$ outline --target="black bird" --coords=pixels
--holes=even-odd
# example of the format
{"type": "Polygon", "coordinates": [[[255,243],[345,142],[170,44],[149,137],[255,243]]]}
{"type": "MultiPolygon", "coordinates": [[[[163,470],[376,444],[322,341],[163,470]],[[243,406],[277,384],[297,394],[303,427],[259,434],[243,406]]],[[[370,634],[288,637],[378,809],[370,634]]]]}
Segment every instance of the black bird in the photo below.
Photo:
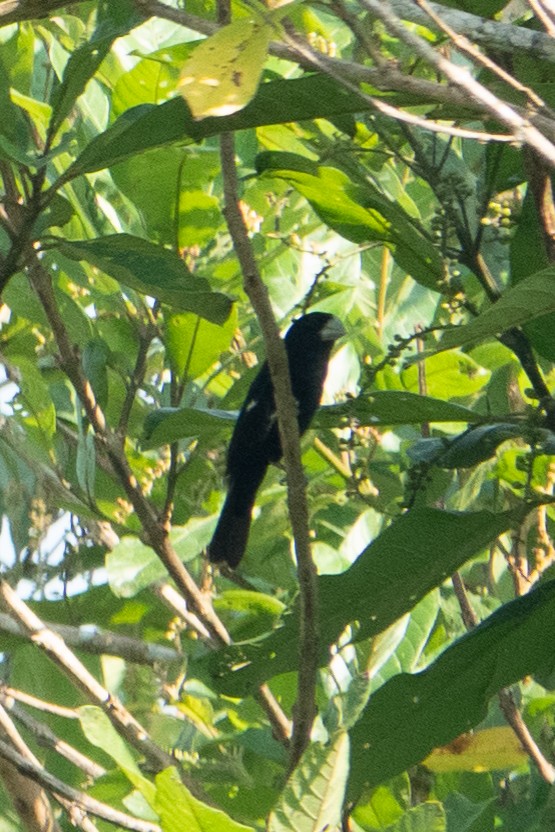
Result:
{"type": "MultiPolygon", "coordinates": [[[[265,361],[250,388],[238,418],[227,453],[226,477],[228,492],[216,529],[207,550],[211,562],[226,562],[231,567],[237,566],[245,551],[251,523],[251,515],[257,493],[270,463],[277,463],[282,455],[273,390],[268,365],[265,361]]],[[[346,333],[339,319],[330,314],[315,312],[299,317],[284,335],[293,395],[297,402],[300,434],[305,432],[320,402],[333,342],[346,333]]]]}

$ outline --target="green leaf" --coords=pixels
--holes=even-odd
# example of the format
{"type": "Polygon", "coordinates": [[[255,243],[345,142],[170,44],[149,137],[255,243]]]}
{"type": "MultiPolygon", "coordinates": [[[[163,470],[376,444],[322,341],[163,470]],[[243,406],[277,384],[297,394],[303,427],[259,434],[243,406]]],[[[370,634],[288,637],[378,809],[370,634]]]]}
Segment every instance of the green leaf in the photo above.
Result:
{"type": "Polygon", "coordinates": [[[52,115],[49,129],[52,137],[56,134],[63,121],[69,114],[79,96],[83,93],[88,82],[94,75],[109,52],[115,39],[129,31],[144,20],[129,0],[122,0],[115,4],[105,0],[98,4],[98,18],[96,28],[90,39],[76,48],[71,54],[66,65],[61,83],[55,90],[52,99],[52,115]]]}
{"type": "Polygon", "coordinates": [[[237,314],[231,314],[223,326],[218,326],[190,314],[170,315],[167,321],[165,343],[174,372],[188,379],[196,379],[209,369],[229,347],[237,324],[237,314]]]}
{"type": "MultiPolygon", "coordinates": [[[[133,536],[126,536],[106,555],[106,568],[111,589],[118,597],[130,598],[166,574],[165,568],[152,549],[133,536]]],[[[170,535],[170,540],[180,558],[186,562],[192,560],[207,546],[215,525],[215,517],[193,518],[182,527],[174,527],[170,535]]]]}
{"type": "MultiPolygon", "coordinates": [[[[470,356],[458,351],[452,351],[448,353],[437,353],[426,357],[424,367],[427,390],[430,395],[444,398],[470,396],[484,388],[491,376],[491,372],[481,366],[470,356]]],[[[416,392],[419,386],[418,372],[416,367],[412,365],[403,369],[401,373],[401,379],[404,387],[411,391],[416,392]]]]}
{"type": "MultiPolygon", "coordinates": [[[[542,221],[539,216],[533,189],[528,188],[522,207],[517,228],[511,240],[510,252],[511,274],[511,284],[516,285],[531,275],[541,271],[550,266],[550,258],[546,248],[546,241],[542,229],[542,221]]],[[[525,331],[535,349],[543,356],[552,361],[555,361],[555,346],[553,336],[553,332],[555,325],[555,315],[551,314],[547,316],[536,319],[525,326],[525,331]]]]}
{"type": "MultiPolygon", "coordinates": [[[[503,424],[482,425],[470,429],[452,440],[441,438],[422,439],[413,444],[407,451],[409,457],[415,462],[424,462],[448,469],[472,467],[492,457],[500,444],[512,438],[539,439],[538,431],[532,431],[527,425],[503,424]]],[[[547,440],[550,436],[548,431],[542,431],[547,440]]],[[[555,435],[551,434],[554,440],[555,435]]]]}
{"type": "Polygon", "coordinates": [[[76,460],[76,471],[78,484],[84,493],[90,500],[94,500],[95,486],[96,460],[96,452],[94,434],[90,428],[84,433],[80,430],[78,440],[76,460]]]}
{"type": "Polygon", "coordinates": [[[520,326],[547,313],[555,312],[555,267],[550,267],[523,280],[515,286],[507,290],[497,302],[483,312],[469,324],[446,331],[440,340],[439,345],[433,352],[437,352],[478,342],[488,338],[493,338],[513,327],[520,326]]]}
{"type": "MultiPolygon", "coordinates": [[[[352,638],[357,641],[382,632],[400,617],[412,609],[417,602],[499,535],[516,524],[523,513],[512,511],[495,514],[487,511],[463,513],[416,507],[399,518],[373,541],[346,572],[339,575],[320,576],[318,580],[320,604],[325,613],[321,622],[320,662],[324,665],[329,661],[329,645],[335,642],[350,623],[358,622],[352,638]]],[[[221,649],[205,660],[213,682],[219,690],[233,696],[247,695],[255,686],[275,675],[296,669],[298,661],[298,615],[297,611],[285,619],[282,627],[265,638],[221,649]]]]}
{"type": "Polygon", "coordinates": [[[406,270],[419,283],[437,291],[443,272],[442,260],[434,245],[418,231],[408,214],[397,204],[390,201],[368,182],[363,186],[353,184],[345,173],[334,168],[319,167],[316,172],[307,172],[313,165],[302,156],[296,162],[291,158],[295,154],[261,153],[260,168],[266,175],[284,180],[295,187],[309,202],[320,218],[335,231],[353,242],[362,243],[372,240],[381,241],[390,248],[400,267],[406,270]],[[293,162],[293,168],[286,167],[293,162]]]}
{"type": "Polygon", "coordinates": [[[159,105],[144,104],[126,111],[103,133],[95,137],[66,171],[63,177],[63,182],[80,175],[107,167],[145,150],[188,139],[197,142],[225,131],[234,131],[272,124],[278,124],[313,118],[324,118],[345,113],[359,112],[367,108],[362,102],[331,79],[315,74],[296,79],[282,79],[262,84],[253,100],[241,111],[231,116],[209,117],[200,122],[194,120],[184,100],[178,97],[159,105]]]}
{"type": "Polygon", "coordinates": [[[265,593],[242,589],[223,591],[214,601],[214,609],[223,620],[234,641],[239,641],[245,638],[252,638],[273,628],[286,609],[284,604],[276,598],[265,593]]]}
{"type": "Polygon", "coordinates": [[[227,320],[231,309],[231,299],[221,293],[211,292],[207,280],[192,275],[177,254],[141,238],[126,234],[116,234],[90,240],[72,241],[58,240],[57,245],[60,251],[71,259],[87,261],[130,288],[183,310],[193,312],[210,321],[220,324],[227,320]]]}
{"type": "Polygon", "coordinates": [[[107,365],[110,355],[110,351],[108,346],[102,338],[93,338],[85,344],[82,355],[82,361],[83,371],[93,390],[96,400],[102,409],[106,408],[108,396],[108,384],[107,365]]]}
{"type": "Polygon", "coordinates": [[[402,817],[393,824],[387,827],[383,832],[446,832],[447,828],[447,822],[444,809],[440,802],[426,801],[410,809],[404,813],[402,817]]]}
{"type": "Polygon", "coordinates": [[[11,355],[10,360],[19,370],[18,384],[20,389],[19,399],[28,415],[26,419],[28,424],[35,425],[40,431],[48,442],[54,434],[56,429],[56,414],[48,386],[41,373],[30,359],[25,356],[17,355],[11,355]]]}
{"type": "Polygon", "coordinates": [[[224,26],[197,46],[184,65],[179,85],[180,91],[197,121],[210,116],[226,116],[243,109],[256,93],[266,58],[269,44],[274,28],[266,24],[243,18],[224,26]]]}
{"type": "Polygon", "coordinates": [[[311,744],[303,755],[296,769],[290,777],[282,794],[268,820],[268,832],[318,832],[324,829],[337,829],[340,825],[348,770],[349,741],[347,732],[340,732],[330,745],[311,744]]]}
{"type": "Polygon", "coordinates": [[[360,396],[340,404],[321,407],[317,413],[312,423],[314,427],[330,428],[339,426],[354,418],[362,426],[379,425],[419,424],[423,422],[472,422],[479,421],[484,417],[466,407],[427,396],[401,391],[376,391],[367,396],[360,396]]]}
{"type": "MultiPolygon", "coordinates": [[[[0,157],[24,165],[30,165],[35,161],[32,155],[28,154],[28,150],[31,146],[31,140],[29,126],[20,109],[13,103],[10,92],[10,67],[6,65],[7,49],[7,44],[3,43],[0,55],[5,55],[4,59],[0,58],[0,112],[2,112],[2,119],[0,119],[0,157]]],[[[17,35],[12,36],[16,39],[17,35]]]]}
{"type": "Polygon", "coordinates": [[[544,635],[552,630],[555,620],[555,581],[549,581],[530,593],[500,608],[480,625],[449,647],[432,665],[417,675],[402,674],[390,680],[373,695],[361,719],[351,732],[351,775],[349,789],[352,796],[405,770],[428,755],[433,748],[443,745],[478,724],[486,715],[489,699],[500,689],[553,664],[552,644],[544,635]]]}
{"type": "Polygon", "coordinates": [[[152,804],[155,798],[155,787],[141,772],[130,750],[115,729],[107,715],[98,707],[87,705],[77,709],[81,726],[84,734],[91,743],[109,755],[126,775],[130,781],[147,799],[152,804]]]}
{"type": "Polygon", "coordinates": [[[214,410],[205,410],[198,408],[161,408],[148,414],[144,425],[145,437],[144,446],[148,448],[156,447],[165,443],[169,444],[182,438],[203,435],[215,436],[218,431],[233,426],[237,418],[237,412],[214,410]]]}
{"type": "Polygon", "coordinates": [[[59,194],[55,194],[46,207],[40,214],[33,227],[32,233],[33,238],[37,238],[47,229],[54,227],[62,227],[68,223],[74,215],[74,210],[70,202],[59,194]]]}
{"type": "Polygon", "coordinates": [[[253,828],[236,822],[219,810],[205,804],[196,799],[182,783],[175,768],[167,769],[156,776],[156,797],[153,805],[159,816],[163,832],[213,832],[220,830],[227,832],[253,832],[253,828]]]}

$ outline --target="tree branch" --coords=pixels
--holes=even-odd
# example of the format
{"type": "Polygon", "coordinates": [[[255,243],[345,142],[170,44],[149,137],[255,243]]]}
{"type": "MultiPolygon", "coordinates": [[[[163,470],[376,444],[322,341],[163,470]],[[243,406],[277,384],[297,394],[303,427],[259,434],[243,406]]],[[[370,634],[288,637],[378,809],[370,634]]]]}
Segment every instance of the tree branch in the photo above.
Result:
{"type": "Polygon", "coordinates": [[[130,467],[124,452],[121,437],[113,433],[107,426],[104,414],[95,399],[91,385],[85,376],[58,309],[52,286],[51,277],[35,255],[29,261],[29,272],[31,283],[41,302],[50,325],[60,354],[60,364],[74,387],[97,437],[102,444],[116,474],[141,523],[146,541],[154,550],[183,594],[217,643],[228,644],[230,640],[227,631],[213,609],[209,598],[201,592],[171,545],[168,535],[150,504],[143,494],[130,467]]]}
{"type": "MultiPolygon", "coordinates": [[[[70,646],[84,651],[93,655],[107,655],[118,656],[128,661],[139,664],[154,665],[159,662],[170,662],[182,659],[180,654],[172,648],[162,645],[152,644],[136,639],[109,632],[103,631],[95,625],[89,624],[84,624],[77,627],[61,624],[49,624],[50,628],[60,636],[70,646]]],[[[0,613],[0,630],[16,636],[26,637],[26,630],[11,617],[0,613]]]]}
{"type": "Polygon", "coordinates": [[[97,779],[106,773],[105,769],[60,738],[45,724],[31,715],[15,701],[14,697],[0,688],[0,702],[7,711],[11,712],[15,720],[24,725],[26,729],[32,733],[38,745],[51,749],[80,769],[90,778],[97,779]]]}
{"type": "Polygon", "coordinates": [[[46,626],[24,601],[20,599],[6,581],[2,580],[0,584],[0,597],[4,605],[14,617],[18,620],[32,642],[38,647],[68,676],[78,689],[84,693],[87,698],[103,710],[119,733],[123,735],[138,752],[143,754],[156,771],[160,771],[174,764],[174,759],[155,744],[144,729],[123,705],[119,699],[102,686],[73,653],[68,648],[61,637],[46,626]]]}
{"type": "Polygon", "coordinates": [[[555,146],[538,130],[532,125],[529,119],[521,115],[511,106],[500,99],[480,83],[465,68],[455,64],[439,53],[422,38],[406,28],[392,12],[391,7],[386,5],[380,0],[360,0],[361,5],[369,12],[382,21],[390,33],[404,42],[422,58],[439,71],[453,84],[481,103],[487,112],[500,123],[508,127],[512,132],[515,140],[524,142],[535,149],[546,161],[555,167],[555,146]]]}
{"type": "MultiPolygon", "coordinates": [[[[555,41],[547,34],[522,27],[488,19],[429,1],[429,6],[448,26],[459,34],[468,36],[473,42],[503,53],[514,54],[521,52],[529,53],[541,60],[555,62],[555,41]]],[[[439,31],[438,25],[412,0],[389,0],[390,9],[400,18],[425,26],[433,31],[439,31]]]]}
{"type": "MultiPolygon", "coordinates": [[[[542,753],[525,723],[516,705],[514,698],[510,689],[505,688],[500,691],[498,695],[500,706],[505,718],[519,740],[523,748],[534,762],[545,781],[551,784],[555,782],[555,768],[542,753]]],[[[474,628],[479,622],[469,601],[465,586],[459,573],[455,573],[452,577],[454,591],[460,606],[463,620],[467,630],[474,628]]]]}
{"type": "Polygon", "coordinates": [[[0,27],[13,23],[42,18],[50,16],[51,12],[57,9],[74,5],[84,2],[84,0],[3,0],[0,3],[0,27]]]}
{"type": "Polygon", "coordinates": [[[224,214],[242,271],[245,290],[257,316],[263,333],[268,364],[274,390],[279,431],[287,480],[288,509],[293,532],[299,579],[301,615],[299,647],[299,678],[291,744],[291,769],[295,766],[310,739],[310,733],[316,710],[315,699],[318,659],[319,627],[316,570],[310,551],[308,510],[305,479],[302,466],[296,404],[292,393],[286,352],[274,318],[267,290],[261,278],[239,205],[237,175],[235,164],[234,140],[231,134],[223,134],[220,141],[225,203],[224,214]]]}
{"type": "MultiPolygon", "coordinates": [[[[160,827],[156,824],[138,819],[118,810],[112,808],[90,796],[69,786],[59,779],[50,774],[43,768],[27,759],[17,752],[4,742],[0,740],[0,757],[10,762],[24,775],[33,780],[53,794],[57,799],[64,798],[63,803],[67,806],[66,800],[95,816],[134,832],[160,832],[160,827]]],[[[70,815],[73,819],[73,814],[71,810],[70,815]]]]}

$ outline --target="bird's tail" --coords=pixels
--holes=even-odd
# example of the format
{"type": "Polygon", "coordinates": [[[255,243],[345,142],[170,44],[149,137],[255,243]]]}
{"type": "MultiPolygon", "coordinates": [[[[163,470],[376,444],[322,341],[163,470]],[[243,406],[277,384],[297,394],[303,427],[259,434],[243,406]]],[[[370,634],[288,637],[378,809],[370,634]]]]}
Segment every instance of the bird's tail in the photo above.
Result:
{"type": "Polygon", "coordinates": [[[251,511],[245,514],[237,514],[228,496],[222,510],[212,539],[207,549],[208,557],[211,562],[220,562],[224,561],[232,568],[236,567],[240,561],[246,549],[251,523],[251,511]]]}
{"type": "Polygon", "coordinates": [[[266,465],[254,476],[252,471],[248,482],[236,483],[231,484],[214,533],[207,550],[208,557],[211,562],[220,562],[225,561],[232,569],[238,565],[245,552],[250,530],[252,510],[254,505],[257,490],[264,477],[266,465]]]}

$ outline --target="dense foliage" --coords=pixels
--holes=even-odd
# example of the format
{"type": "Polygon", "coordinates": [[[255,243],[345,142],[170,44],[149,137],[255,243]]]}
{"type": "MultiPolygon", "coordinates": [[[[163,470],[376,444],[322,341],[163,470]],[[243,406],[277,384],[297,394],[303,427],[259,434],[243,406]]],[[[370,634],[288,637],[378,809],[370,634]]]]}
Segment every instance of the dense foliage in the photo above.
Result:
{"type": "Polygon", "coordinates": [[[1,830],[46,828],[54,815],[62,828],[113,825],[143,832],[234,829],[474,832],[553,829],[555,581],[553,571],[555,404],[549,392],[555,377],[555,209],[551,186],[555,152],[555,22],[546,1],[482,0],[443,4],[334,0],[266,8],[255,3],[187,1],[186,10],[152,0],[57,3],[0,3],[0,267],[1,308],[0,495],[2,530],[0,736],[1,830]],[[294,438],[283,469],[272,468],[259,492],[247,554],[236,572],[209,568],[204,553],[223,501],[225,450],[237,412],[265,354],[276,383],[281,435],[294,438]],[[295,420],[264,286],[281,331],[300,312],[320,310],[339,316],[346,329],[332,359],[323,405],[302,442],[304,477],[299,478],[295,420]]]}

